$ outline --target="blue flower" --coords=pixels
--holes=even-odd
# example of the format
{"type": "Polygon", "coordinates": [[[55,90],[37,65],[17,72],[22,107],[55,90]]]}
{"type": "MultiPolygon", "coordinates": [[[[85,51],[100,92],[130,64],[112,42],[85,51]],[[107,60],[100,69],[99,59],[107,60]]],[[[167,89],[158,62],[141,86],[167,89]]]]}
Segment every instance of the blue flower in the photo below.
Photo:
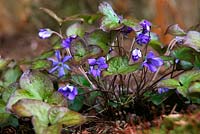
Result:
{"type": "Polygon", "coordinates": [[[45,39],[50,37],[54,32],[47,28],[43,29],[40,29],[38,34],[40,38],[45,39]]]}
{"type": "Polygon", "coordinates": [[[127,35],[133,31],[133,28],[132,28],[128,26],[123,26],[125,27],[122,27],[120,31],[123,33],[121,34],[127,35]]]}
{"type": "Polygon", "coordinates": [[[142,54],[141,51],[137,48],[133,50],[132,53],[132,59],[133,61],[137,61],[141,56],[142,58],[142,54]]]}
{"type": "Polygon", "coordinates": [[[149,32],[150,32],[151,28],[151,24],[152,26],[151,22],[147,21],[148,20],[144,20],[140,22],[140,26],[142,26],[142,33],[145,34],[149,32]]]}
{"type": "Polygon", "coordinates": [[[74,36],[70,36],[63,40],[62,42],[62,46],[65,48],[69,48],[71,44],[71,43],[77,36],[75,34],[74,36]]]}
{"type": "Polygon", "coordinates": [[[65,69],[70,70],[70,67],[66,64],[64,63],[73,57],[71,56],[66,56],[63,58],[62,58],[59,50],[57,50],[55,51],[55,55],[57,59],[57,60],[51,58],[47,59],[53,62],[52,63],[53,68],[48,72],[51,73],[52,73],[56,71],[57,69],[58,71],[58,76],[61,77],[65,75],[65,69]]]}
{"type": "Polygon", "coordinates": [[[145,66],[152,72],[156,72],[158,67],[162,66],[163,64],[163,60],[161,58],[157,57],[155,57],[153,52],[151,50],[147,55],[145,61],[143,62],[143,66],[145,66]]]}
{"type": "Polygon", "coordinates": [[[100,76],[102,69],[104,69],[108,68],[108,65],[107,65],[104,57],[101,57],[97,59],[88,59],[88,62],[90,66],[89,73],[93,75],[95,77],[100,76]]]}
{"type": "Polygon", "coordinates": [[[76,87],[68,85],[67,85],[63,87],[60,87],[58,90],[58,92],[59,92],[65,97],[66,97],[70,100],[74,100],[76,96],[78,93],[78,91],[76,87]]]}
{"type": "Polygon", "coordinates": [[[136,40],[137,44],[141,45],[144,44],[148,44],[150,41],[150,36],[142,33],[140,33],[140,34],[136,36],[136,40]]]}
{"type": "Polygon", "coordinates": [[[158,88],[158,93],[161,94],[162,94],[169,91],[169,89],[167,88],[158,88]]]}

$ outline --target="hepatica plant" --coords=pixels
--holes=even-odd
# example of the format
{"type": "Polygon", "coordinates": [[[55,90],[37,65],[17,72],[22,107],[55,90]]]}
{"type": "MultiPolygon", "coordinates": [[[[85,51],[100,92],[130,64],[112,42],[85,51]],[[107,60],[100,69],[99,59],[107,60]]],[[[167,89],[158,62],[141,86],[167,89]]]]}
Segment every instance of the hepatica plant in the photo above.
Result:
{"type": "Polygon", "coordinates": [[[30,117],[36,133],[39,134],[59,134],[64,126],[66,126],[65,131],[70,126],[80,125],[89,120],[88,117],[78,113],[79,111],[93,109],[97,116],[113,119],[121,119],[120,114],[115,114],[121,112],[125,120],[127,112],[133,111],[137,114],[141,109],[137,109],[138,107],[143,108],[145,104],[150,104],[145,102],[151,102],[155,105],[164,104],[167,99],[173,94],[180,96],[191,102],[200,103],[199,95],[200,63],[200,32],[189,29],[187,33],[177,25],[171,25],[165,33],[170,34],[175,37],[168,45],[162,44],[159,40],[159,36],[151,32],[152,23],[147,20],[136,20],[129,17],[129,19],[119,15],[113,10],[110,4],[106,2],[102,2],[98,7],[100,14],[86,15],[86,14],[63,18],[58,16],[51,10],[44,8],[41,9],[57,21],[60,28],[64,25],[69,24],[64,22],[71,22],[66,29],[57,29],[60,32],[49,30],[52,28],[40,28],[38,36],[42,39],[54,38],[58,40],[56,44],[52,43],[50,50],[41,54],[30,62],[30,69],[22,73],[18,65],[11,68],[7,67],[10,61],[0,59],[0,70],[7,70],[3,75],[3,79],[0,83],[2,88],[10,90],[3,90],[4,97],[0,101],[4,107],[4,113],[17,115],[17,117],[30,117]],[[20,83],[11,88],[11,83],[20,83]],[[62,33],[63,30],[67,33],[62,33]]]}

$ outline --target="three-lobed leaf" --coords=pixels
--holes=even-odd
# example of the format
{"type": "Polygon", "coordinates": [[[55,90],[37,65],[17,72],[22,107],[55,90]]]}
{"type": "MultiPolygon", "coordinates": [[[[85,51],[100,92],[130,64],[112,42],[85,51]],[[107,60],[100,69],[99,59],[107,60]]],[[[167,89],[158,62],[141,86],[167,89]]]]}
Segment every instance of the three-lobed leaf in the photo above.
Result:
{"type": "Polygon", "coordinates": [[[115,57],[111,58],[108,62],[108,67],[107,71],[104,71],[103,74],[105,76],[112,75],[121,74],[125,74],[136,71],[141,66],[140,63],[136,63],[132,65],[129,65],[129,62],[127,57],[115,57]]]}
{"type": "Polygon", "coordinates": [[[110,4],[106,2],[102,2],[99,6],[99,11],[105,16],[102,19],[100,28],[105,31],[115,30],[121,28],[122,26],[122,24],[121,24],[119,16],[115,13],[110,4]]]}

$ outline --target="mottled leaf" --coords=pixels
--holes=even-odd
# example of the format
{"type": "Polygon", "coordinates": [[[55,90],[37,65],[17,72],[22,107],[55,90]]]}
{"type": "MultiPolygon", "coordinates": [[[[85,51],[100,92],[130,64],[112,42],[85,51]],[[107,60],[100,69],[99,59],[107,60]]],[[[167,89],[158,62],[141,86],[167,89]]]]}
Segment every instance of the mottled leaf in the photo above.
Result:
{"type": "Polygon", "coordinates": [[[200,98],[200,82],[193,82],[189,87],[188,92],[189,96],[196,97],[200,98]]]}
{"type": "Polygon", "coordinates": [[[185,39],[184,45],[185,44],[190,47],[194,49],[198,52],[200,52],[200,32],[194,31],[189,31],[186,36],[185,39]]]}
{"type": "Polygon", "coordinates": [[[51,67],[51,63],[49,61],[45,60],[35,60],[37,61],[33,61],[31,67],[31,69],[46,69],[50,67],[51,67]]]}
{"type": "Polygon", "coordinates": [[[41,55],[34,59],[37,60],[43,60],[53,56],[55,52],[54,50],[50,50],[50,51],[43,52],[41,55]]]}
{"type": "Polygon", "coordinates": [[[0,70],[3,70],[10,62],[10,60],[1,58],[1,55],[0,58],[0,70]]]}
{"type": "Polygon", "coordinates": [[[51,96],[47,98],[47,103],[50,104],[60,106],[65,106],[66,108],[67,104],[67,101],[65,97],[59,92],[54,92],[51,96]]]}
{"type": "Polygon", "coordinates": [[[12,94],[19,88],[18,84],[11,84],[11,85],[5,88],[2,94],[2,99],[5,101],[3,102],[8,102],[9,99],[12,94]]]}
{"type": "Polygon", "coordinates": [[[51,95],[54,89],[53,86],[53,82],[52,84],[51,80],[47,77],[48,76],[38,71],[32,71],[28,70],[24,72],[20,79],[20,86],[21,88],[26,90],[30,92],[32,95],[37,96],[44,99],[48,97],[50,95],[51,95]]]}
{"type": "Polygon", "coordinates": [[[136,71],[141,66],[140,63],[132,64],[134,65],[129,65],[129,62],[127,57],[113,57],[115,58],[111,58],[108,62],[108,67],[107,71],[104,71],[103,74],[104,76],[111,75],[121,74],[125,74],[136,71]]]}
{"type": "Polygon", "coordinates": [[[83,37],[84,33],[84,29],[82,25],[79,23],[75,23],[70,26],[68,28],[66,32],[66,35],[69,36],[77,35],[78,36],[83,37]]]}
{"type": "Polygon", "coordinates": [[[96,30],[92,32],[86,36],[87,40],[90,45],[96,45],[102,49],[103,51],[103,55],[106,55],[109,51],[110,47],[109,45],[113,42],[114,38],[115,37],[117,33],[116,32],[112,32],[108,33],[101,30],[96,30]]]}
{"type": "Polygon", "coordinates": [[[122,21],[122,25],[123,24],[126,26],[130,27],[134,29],[137,25],[138,23],[137,24],[138,21],[134,19],[123,19],[122,21]]]}
{"type": "Polygon", "coordinates": [[[53,124],[53,125],[58,123],[59,124],[63,124],[67,126],[70,126],[79,125],[85,122],[86,120],[86,118],[80,114],[76,112],[70,110],[64,107],[52,107],[49,111],[49,115],[48,115],[50,123],[53,124]]]}
{"type": "Polygon", "coordinates": [[[190,70],[192,71],[188,71],[183,74],[180,75],[179,78],[178,78],[182,85],[186,87],[187,88],[190,86],[191,82],[197,81],[200,80],[200,70],[190,70]]]}
{"type": "Polygon", "coordinates": [[[174,59],[176,59],[192,62],[194,59],[194,55],[195,53],[193,49],[188,47],[181,47],[172,51],[172,56],[176,58],[174,59]]]}
{"type": "Polygon", "coordinates": [[[168,33],[175,36],[182,36],[186,35],[186,34],[183,29],[180,28],[178,24],[172,24],[174,25],[170,25],[167,29],[166,33],[168,33]]]}
{"type": "Polygon", "coordinates": [[[20,76],[21,76],[22,72],[18,66],[13,67],[15,68],[11,68],[7,70],[3,76],[4,82],[4,86],[7,86],[11,84],[12,83],[16,82],[20,76]]]}
{"type": "Polygon", "coordinates": [[[71,52],[73,56],[74,57],[72,62],[76,65],[78,65],[78,66],[82,64],[84,64],[85,61],[87,61],[87,59],[93,57],[95,58],[101,55],[102,53],[102,51],[98,46],[90,45],[89,46],[85,44],[80,40],[72,43],[70,48],[71,50],[71,52]]]}
{"type": "Polygon", "coordinates": [[[158,83],[158,87],[163,87],[171,89],[174,89],[178,87],[179,85],[180,87],[180,85],[179,81],[178,81],[174,79],[164,79],[166,80],[162,80],[158,83]]]}
{"type": "Polygon", "coordinates": [[[100,28],[105,31],[115,30],[121,28],[122,24],[121,25],[121,21],[119,17],[114,11],[109,3],[105,2],[102,2],[99,6],[99,11],[105,16],[102,19],[100,28]]]}
{"type": "Polygon", "coordinates": [[[12,111],[12,105],[15,104],[18,100],[25,99],[34,99],[41,100],[43,99],[39,96],[36,96],[32,94],[28,91],[23,89],[19,89],[15,91],[11,96],[8,101],[6,108],[11,111],[12,111]]]}
{"type": "Polygon", "coordinates": [[[12,108],[15,114],[16,114],[21,117],[33,117],[31,116],[37,117],[40,121],[41,122],[45,124],[48,124],[49,123],[48,116],[48,111],[51,107],[50,105],[46,103],[39,100],[29,99],[22,99],[20,100],[12,106],[12,108]]]}

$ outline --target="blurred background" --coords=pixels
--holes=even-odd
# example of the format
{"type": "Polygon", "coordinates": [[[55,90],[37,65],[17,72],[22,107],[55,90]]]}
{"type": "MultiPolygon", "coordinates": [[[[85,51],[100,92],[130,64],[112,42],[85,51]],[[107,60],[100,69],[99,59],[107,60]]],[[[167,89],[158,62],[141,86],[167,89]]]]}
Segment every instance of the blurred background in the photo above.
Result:
{"type": "MultiPolygon", "coordinates": [[[[58,26],[56,22],[45,13],[38,8],[45,7],[52,10],[62,17],[65,17],[77,14],[88,13],[95,13],[98,9],[98,5],[102,0],[0,0],[0,56],[5,57],[13,58],[17,60],[20,60],[24,58],[29,59],[43,52],[44,50],[49,49],[50,45],[48,41],[39,39],[37,34],[39,29],[42,28],[47,27],[51,29],[58,30],[58,26]]],[[[173,24],[178,23],[182,28],[187,29],[191,27],[200,23],[200,0],[104,0],[109,2],[113,7],[117,14],[122,15],[125,17],[133,17],[140,20],[143,19],[147,19],[153,23],[153,31],[157,33],[165,44],[169,43],[171,37],[168,35],[164,35],[166,29],[169,25],[173,24]]]]}

